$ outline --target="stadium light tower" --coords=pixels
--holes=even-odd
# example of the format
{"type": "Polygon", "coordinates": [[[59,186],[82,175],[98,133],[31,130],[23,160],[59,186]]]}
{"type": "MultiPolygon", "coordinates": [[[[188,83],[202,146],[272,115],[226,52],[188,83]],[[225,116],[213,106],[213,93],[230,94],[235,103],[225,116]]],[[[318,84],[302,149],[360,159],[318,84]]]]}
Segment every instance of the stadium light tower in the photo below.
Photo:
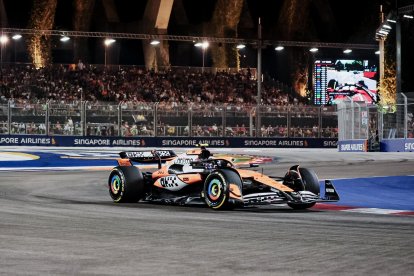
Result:
{"type": "Polygon", "coordinates": [[[14,62],[16,62],[16,45],[18,41],[22,38],[22,35],[20,34],[14,34],[12,37],[12,38],[14,42],[13,41],[14,51],[14,62]]]}
{"type": "Polygon", "coordinates": [[[209,47],[209,42],[207,41],[203,41],[205,42],[199,42],[195,44],[195,48],[196,47],[202,48],[202,72],[204,72],[205,62],[205,52],[208,47],[209,47]]]}
{"type": "Polygon", "coordinates": [[[66,42],[70,40],[70,37],[66,36],[62,36],[60,39],[61,42],[66,42]]]}
{"type": "Polygon", "coordinates": [[[107,66],[107,48],[115,42],[117,40],[110,38],[108,38],[104,40],[105,50],[105,58],[104,63],[106,69],[107,66]]]}
{"type": "Polygon", "coordinates": [[[161,44],[160,43],[160,41],[158,40],[153,40],[149,43],[154,46],[161,44]]]}
{"type": "Polygon", "coordinates": [[[384,41],[386,40],[389,33],[393,26],[391,23],[395,24],[396,32],[396,76],[397,94],[402,92],[401,89],[401,26],[401,21],[413,19],[412,13],[414,12],[414,5],[409,5],[402,7],[396,7],[396,10],[391,11],[385,19],[383,16],[382,5],[381,8],[381,13],[382,21],[376,32],[376,38],[379,42],[380,46],[380,73],[381,79],[383,78],[384,56],[384,41]]]}
{"type": "MultiPolygon", "coordinates": [[[[3,72],[2,71],[3,55],[3,48],[7,43],[9,39],[7,35],[2,34],[0,37],[0,72],[3,72]]],[[[2,77],[2,73],[1,73],[1,77],[2,77]]]]}

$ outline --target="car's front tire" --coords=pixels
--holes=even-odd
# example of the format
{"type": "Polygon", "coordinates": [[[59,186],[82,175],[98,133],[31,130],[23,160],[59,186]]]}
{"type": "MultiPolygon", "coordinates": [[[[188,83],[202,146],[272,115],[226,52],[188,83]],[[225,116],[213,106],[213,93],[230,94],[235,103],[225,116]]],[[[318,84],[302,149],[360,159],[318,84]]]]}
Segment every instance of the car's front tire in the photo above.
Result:
{"type": "MultiPolygon", "coordinates": [[[[309,191],[319,196],[320,194],[320,187],[319,180],[314,170],[306,168],[299,168],[299,172],[302,178],[302,180],[304,185],[304,189],[305,191],[309,191]]],[[[288,203],[288,207],[289,206],[294,209],[299,210],[307,209],[313,207],[316,203],[314,202],[312,203],[288,203]]]]}
{"type": "Polygon", "coordinates": [[[116,166],[111,172],[109,177],[108,182],[109,193],[114,202],[120,203],[123,202],[136,202],[143,198],[145,194],[145,189],[144,185],[143,176],[141,172],[137,167],[131,166],[116,166]]]}
{"type": "Polygon", "coordinates": [[[218,210],[229,209],[233,206],[229,202],[229,197],[230,183],[235,184],[241,187],[242,184],[241,179],[238,173],[232,170],[217,170],[208,175],[204,183],[203,192],[203,196],[206,203],[210,208],[218,210]]]}

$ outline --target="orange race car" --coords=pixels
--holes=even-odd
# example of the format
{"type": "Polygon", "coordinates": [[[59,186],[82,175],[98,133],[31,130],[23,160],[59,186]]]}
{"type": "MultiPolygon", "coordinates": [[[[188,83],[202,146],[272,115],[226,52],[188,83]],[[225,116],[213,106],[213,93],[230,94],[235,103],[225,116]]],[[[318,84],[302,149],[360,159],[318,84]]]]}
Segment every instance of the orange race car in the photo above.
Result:
{"type": "MultiPolygon", "coordinates": [[[[121,152],[118,161],[118,165],[111,171],[108,182],[109,194],[115,202],[137,202],[141,200],[152,202],[166,203],[183,205],[196,204],[205,204],[214,209],[220,209],[251,205],[274,204],[286,204],[294,209],[305,209],[314,206],[316,202],[339,201],[339,196],[330,180],[325,180],[324,197],[320,198],[320,186],[318,178],[313,170],[301,167],[297,165],[291,167],[284,177],[272,177],[249,169],[236,168],[230,157],[226,158],[214,158],[204,144],[202,147],[188,151],[184,154],[177,156],[173,150],[136,151],[121,152]],[[151,172],[141,172],[139,167],[133,166],[132,162],[147,163],[158,163],[158,170],[151,172]]],[[[257,167],[257,164],[250,163],[250,167],[257,167]]]]}

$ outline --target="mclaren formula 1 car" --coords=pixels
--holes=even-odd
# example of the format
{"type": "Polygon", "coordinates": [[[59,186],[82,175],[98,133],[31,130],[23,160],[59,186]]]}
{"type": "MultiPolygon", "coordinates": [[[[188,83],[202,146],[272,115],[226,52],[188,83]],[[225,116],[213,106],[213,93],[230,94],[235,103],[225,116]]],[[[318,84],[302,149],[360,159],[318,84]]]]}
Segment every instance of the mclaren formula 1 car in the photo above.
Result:
{"type": "MultiPolygon", "coordinates": [[[[245,168],[236,168],[230,158],[213,158],[209,150],[202,146],[178,156],[171,150],[137,151],[121,152],[118,161],[118,165],[111,171],[108,182],[109,193],[114,202],[137,202],[141,200],[151,202],[166,203],[182,205],[199,204],[204,204],[214,209],[224,209],[252,205],[275,204],[286,204],[294,209],[305,209],[314,206],[316,202],[339,201],[339,196],[330,180],[325,180],[324,197],[320,197],[320,186],[318,178],[314,171],[297,165],[291,167],[283,177],[267,176],[260,172],[245,168]],[[134,166],[133,162],[158,164],[158,170],[150,172],[142,172],[138,167],[134,166]]],[[[255,167],[258,165],[251,163],[249,167],[255,167]]]]}

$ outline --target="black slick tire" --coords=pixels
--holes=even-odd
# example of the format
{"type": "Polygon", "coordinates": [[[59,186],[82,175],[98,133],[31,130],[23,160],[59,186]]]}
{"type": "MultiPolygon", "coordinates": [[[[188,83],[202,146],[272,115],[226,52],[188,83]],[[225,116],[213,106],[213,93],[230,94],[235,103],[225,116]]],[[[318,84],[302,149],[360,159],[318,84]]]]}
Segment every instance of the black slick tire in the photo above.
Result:
{"type": "Polygon", "coordinates": [[[235,206],[229,203],[229,194],[230,184],[237,184],[240,188],[242,184],[241,179],[238,173],[232,170],[223,169],[225,170],[221,170],[215,171],[208,175],[204,183],[203,190],[203,196],[206,203],[209,207],[216,210],[221,210],[230,209],[235,206]]]}
{"type": "MultiPolygon", "coordinates": [[[[320,194],[320,187],[319,180],[314,170],[306,168],[299,168],[299,172],[302,178],[303,183],[305,188],[305,191],[309,191],[319,196],[320,194]]],[[[299,203],[301,204],[293,203],[288,203],[288,207],[289,206],[294,209],[299,210],[307,209],[313,207],[316,203],[314,202],[312,203],[299,203]]]]}
{"type": "Polygon", "coordinates": [[[129,202],[136,202],[143,198],[145,194],[145,189],[144,185],[143,176],[141,172],[137,167],[131,166],[116,166],[111,172],[109,177],[108,182],[109,193],[114,202],[118,203],[129,202]]]}

